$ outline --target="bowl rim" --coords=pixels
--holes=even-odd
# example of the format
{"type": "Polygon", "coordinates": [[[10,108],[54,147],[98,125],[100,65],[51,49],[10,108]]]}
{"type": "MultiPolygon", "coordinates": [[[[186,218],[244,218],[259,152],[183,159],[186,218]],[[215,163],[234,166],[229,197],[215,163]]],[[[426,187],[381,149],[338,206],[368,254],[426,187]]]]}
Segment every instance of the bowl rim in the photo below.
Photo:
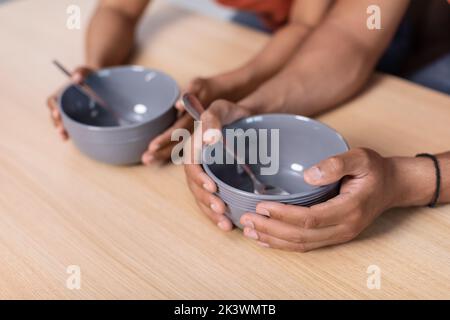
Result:
{"type": "MultiPolygon", "coordinates": [[[[208,147],[204,147],[202,151],[202,166],[206,173],[210,177],[219,185],[240,196],[248,197],[260,201],[276,201],[289,200],[297,198],[300,198],[306,194],[311,193],[311,191],[307,191],[290,194],[285,196],[275,195],[260,195],[242,190],[229,185],[220,179],[210,170],[209,165],[204,162],[205,154],[208,147]]],[[[294,114],[278,113],[269,113],[265,114],[261,114],[239,119],[223,127],[224,129],[238,122],[245,120],[250,120],[257,118],[266,118],[277,117],[294,118],[298,120],[310,122],[323,126],[331,131],[343,142],[346,150],[342,152],[346,152],[350,150],[349,145],[342,135],[329,125],[314,119],[304,116],[294,114]]],[[[330,190],[337,185],[339,185],[339,181],[328,185],[318,187],[315,192],[317,192],[321,189],[330,188],[330,190]]]]}
{"type": "Polygon", "coordinates": [[[141,123],[117,126],[111,126],[103,127],[90,125],[77,121],[71,117],[66,113],[62,107],[62,98],[65,93],[69,88],[73,86],[73,83],[69,83],[61,89],[57,97],[57,105],[58,109],[65,119],[66,119],[72,123],[85,128],[90,131],[112,132],[138,128],[146,125],[163,117],[174,109],[174,105],[180,96],[180,90],[178,84],[174,78],[165,72],[158,69],[150,68],[145,67],[140,65],[122,65],[118,66],[115,66],[99,69],[91,73],[88,77],[94,74],[107,71],[114,71],[122,69],[133,69],[140,72],[144,71],[157,73],[173,81],[176,94],[174,96],[173,101],[170,108],[163,112],[161,114],[154,118],[141,123]]]}

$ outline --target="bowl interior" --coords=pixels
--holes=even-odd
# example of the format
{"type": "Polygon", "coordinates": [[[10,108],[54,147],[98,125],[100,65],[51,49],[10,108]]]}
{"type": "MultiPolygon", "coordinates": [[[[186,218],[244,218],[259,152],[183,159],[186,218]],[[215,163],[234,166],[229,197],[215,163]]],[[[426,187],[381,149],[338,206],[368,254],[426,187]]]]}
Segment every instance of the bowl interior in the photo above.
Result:
{"type": "Polygon", "coordinates": [[[100,127],[127,126],[148,122],[159,117],[172,107],[178,97],[179,92],[176,82],[169,76],[161,72],[137,66],[123,66],[103,69],[88,76],[85,82],[113,111],[107,110],[86,96],[79,86],[73,85],[68,86],[61,95],[60,101],[63,112],[74,121],[87,125],[100,127]]]}
{"type": "MultiPolygon", "coordinates": [[[[261,169],[271,165],[263,165],[258,151],[265,139],[261,140],[261,135],[257,134],[257,143],[250,144],[248,139],[245,143],[245,159],[259,179],[264,183],[278,186],[292,194],[315,192],[318,188],[306,183],[303,178],[303,171],[322,160],[334,155],[347,151],[348,147],[344,139],[335,131],[329,127],[317,121],[305,117],[285,114],[269,114],[242,119],[225,127],[223,131],[226,141],[230,141],[231,135],[227,134],[227,129],[255,129],[260,133],[267,136],[267,149],[274,168],[278,167],[276,174],[263,175],[261,169]],[[256,149],[258,154],[256,164],[251,164],[249,154],[256,149]],[[272,130],[278,130],[279,139],[276,139],[277,132],[272,130]],[[260,131],[264,128],[268,131],[260,131]]],[[[210,146],[205,148],[204,159],[207,171],[227,188],[231,187],[232,192],[237,189],[253,195],[253,188],[250,178],[245,173],[240,175],[236,164],[229,164],[211,163],[215,153],[214,148],[210,146]]]]}

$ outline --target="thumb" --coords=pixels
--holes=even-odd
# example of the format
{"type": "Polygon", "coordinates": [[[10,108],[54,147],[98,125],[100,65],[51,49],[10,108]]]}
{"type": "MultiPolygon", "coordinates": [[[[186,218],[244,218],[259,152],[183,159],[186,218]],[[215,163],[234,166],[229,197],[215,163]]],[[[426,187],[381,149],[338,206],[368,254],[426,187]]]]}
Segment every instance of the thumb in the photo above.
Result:
{"type": "Polygon", "coordinates": [[[371,155],[373,151],[364,149],[354,149],[349,151],[329,158],[318,163],[304,172],[304,180],[309,184],[318,186],[330,184],[338,181],[345,176],[351,176],[358,177],[364,175],[368,172],[371,155]]]}
{"type": "Polygon", "coordinates": [[[73,72],[71,77],[74,82],[80,84],[84,81],[87,76],[95,70],[93,70],[87,67],[77,67],[73,72]]]}
{"type": "MultiPolygon", "coordinates": [[[[197,97],[203,105],[206,105],[210,102],[206,100],[204,92],[206,87],[207,80],[203,78],[196,78],[192,80],[191,80],[188,85],[184,91],[184,93],[189,93],[197,97]]],[[[175,106],[179,111],[184,111],[184,108],[181,97],[176,103],[175,106]]]]}
{"type": "Polygon", "coordinates": [[[201,118],[204,135],[202,136],[204,137],[203,141],[208,144],[212,144],[219,141],[221,139],[222,131],[221,133],[222,126],[244,117],[249,116],[250,112],[246,109],[236,104],[226,100],[215,100],[202,115],[201,118]]]}
{"type": "Polygon", "coordinates": [[[200,118],[202,126],[202,132],[203,142],[207,144],[213,144],[221,140],[222,136],[221,130],[224,119],[224,115],[226,111],[230,108],[228,101],[222,100],[217,100],[211,104],[207,110],[202,113],[200,118]]]}

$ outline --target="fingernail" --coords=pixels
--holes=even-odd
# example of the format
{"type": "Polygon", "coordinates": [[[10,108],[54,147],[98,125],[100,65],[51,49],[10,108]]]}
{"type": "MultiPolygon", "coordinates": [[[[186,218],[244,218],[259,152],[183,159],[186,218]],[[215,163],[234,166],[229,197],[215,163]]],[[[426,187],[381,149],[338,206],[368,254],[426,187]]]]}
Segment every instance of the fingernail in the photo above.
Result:
{"type": "Polygon", "coordinates": [[[256,231],[254,229],[250,228],[245,228],[244,231],[244,235],[249,238],[256,240],[258,240],[258,235],[256,231]]]}
{"type": "Polygon", "coordinates": [[[152,145],[150,149],[151,151],[155,151],[159,149],[160,149],[161,145],[159,144],[154,144],[156,145],[152,145]]]}
{"type": "Polygon", "coordinates": [[[308,176],[312,179],[315,180],[320,180],[322,177],[322,173],[320,169],[318,167],[314,166],[307,170],[307,171],[308,176]]]}
{"type": "Polygon", "coordinates": [[[264,216],[270,217],[270,212],[265,208],[257,208],[256,213],[264,216]]]}
{"type": "Polygon", "coordinates": [[[224,218],[220,220],[217,225],[221,230],[226,231],[229,229],[229,225],[227,220],[225,219],[227,218],[224,218]]]}
{"type": "Polygon", "coordinates": [[[210,136],[204,136],[203,141],[206,144],[213,144],[214,141],[214,137],[210,136]]]}
{"type": "Polygon", "coordinates": [[[58,117],[58,111],[56,110],[55,109],[52,113],[52,115],[54,118],[58,117]]]}
{"type": "Polygon", "coordinates": [[[244,226],[249,228],[253,229],[255,228],[253,222],[250,220],[245,220],[243,224],[244,226]]]}
{"type": "Polygon", "coordinates": [[[80,74],[78,73],[76,73],[72,75],[72,77],[73,81],[77,83],[81,82],[82,78],[80,74]]]}
{"type": "Polygon", "coordinates": [[[268,243],[263,242],[259,241],[257,241],[257,244],[261,246],[262,247],[269,248],[270,247],[268,243]]]}
{"type": "Polygon", "coordinates": [[[182,101],[180,100],[179,99],[176,103],[176,105],[175,105],[177,109],[182,110],[184,109],[184,106],[182,101]]]}
{"type": "Polygon", "coordinates": [[[215,129],[208,129],[204,132],[203,137],[203,142],[207,144],[213,144],[219,141],[220,140],[220,136],[221,134],[219,130],[215,129]]]}
{"type": "Polygon", "coordinates": [[[208,183],[204,183],[202,186],[206,191],[210,192],[214,192],[208,183]]]}
{"type": "Polygon", "coordinates": [[[216,204],[211,204],[210,207],[213,211],[220,214],[222,213],[219,208],[216,204]]]}
{"type": "Polygon", "coordinates": [[[149,164],[153,161],[154,157],[150,155],[146,154],[143,157],[143,163],[145,164],[149,164]]]}

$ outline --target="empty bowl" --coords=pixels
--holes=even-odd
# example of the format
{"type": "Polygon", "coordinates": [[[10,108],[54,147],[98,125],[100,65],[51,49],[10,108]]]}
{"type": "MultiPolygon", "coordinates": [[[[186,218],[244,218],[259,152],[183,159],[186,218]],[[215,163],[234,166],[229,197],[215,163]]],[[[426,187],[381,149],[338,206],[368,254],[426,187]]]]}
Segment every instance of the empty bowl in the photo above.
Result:
{"type": "Polygon", "coordinates": [[[176,112],[174,105],[179,96],[179,90],[176,82],[168,75],[159,71],[138,66],[119,66],[100,70],[91,74],[85,79],[85,83],[107,104],[107,109],[85,95],[78,85],[71,84],[64,89],[60,95],[58,101],[59,108],[64,126],[75,145],[85,154],[96,160],[111,164],[122,165],[139,163],[142,155],[147,148],[150,141],[170,126],[176,120],[176,112]]]}
{"type": "Polygon", "coordinates": [[[268,135],[267,142],[267,149],[271,155],[278,151],[278,170],[275,174],[267,175],[261,175],[261,168],[269,165],[262,165],[258,155],[256,164],[249,163],[249,150],[252,148],[258,152],[261,141],[260,134],[256,135],[257,139],[252,142],[247,139],[245,143],[246,155],[246,162],[261,182],[279,187],[289,192],[289,195],[263,195],[254,193],[252,183],[248,175],[238,168],[237,164],[229,164],[213,163],[214,146],[207,146],[203,151],[203,168],[216,184],[218,188],[217,194],[227,205],[227,214],[235,225],[242,227],[239,221],[241,216],[246,212],[254,212],[258,203],[264,201],[275,201],[295,205],[310,206],[327,200],[335,196],[339,190],[339,182],[324,186],[317,187],[307,184],[303,178],[303,172],[315,164],[331,156],[348,151],[348,146],[344,139],[335,130],[320,122],[306,117],[286,114],[265,114],[241,119],[223,128],[223,134],[227,138],[226,129],[243,129],[243,133],[250,128],[268,135]],[[270,145],[270,134],[272,129],[278,129],[279,134],[278,147],[270,145]]]}

